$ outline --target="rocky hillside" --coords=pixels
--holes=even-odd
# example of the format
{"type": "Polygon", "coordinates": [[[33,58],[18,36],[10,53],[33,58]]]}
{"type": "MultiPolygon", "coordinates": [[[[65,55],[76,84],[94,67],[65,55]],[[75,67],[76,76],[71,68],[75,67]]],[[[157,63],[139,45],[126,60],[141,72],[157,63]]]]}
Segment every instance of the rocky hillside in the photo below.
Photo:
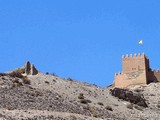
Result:
{"type": "MultiPolygon", "coordinates": [[[[119,96],[125,96],[123,92],[118,92],[118,97],[112,94],[109,87],[107,88],[101,88],[97,86],[73,80],[70,78],[66,79],[62,78],[52,75],[39,73],[35,75],[27,75],[23,73],[20,72],[20,69],[7,73],[1,73],[0,76],[0,120],[62,120],[129,120],[144,120],[148,119],[159,120],[160,116],[160,83],[152,83],[148,85],[142,86],[133,86],[128,89],[134,93],[126,99],[120,98],[119,96]],[[129,100],[131,97],[136,100],[135,95],[143,95],[143,99],[146,104],[146,106],[140,105],[132,100],[129,100]]],[[[137,99],[141,101],[142,99],[137,99]]]]}

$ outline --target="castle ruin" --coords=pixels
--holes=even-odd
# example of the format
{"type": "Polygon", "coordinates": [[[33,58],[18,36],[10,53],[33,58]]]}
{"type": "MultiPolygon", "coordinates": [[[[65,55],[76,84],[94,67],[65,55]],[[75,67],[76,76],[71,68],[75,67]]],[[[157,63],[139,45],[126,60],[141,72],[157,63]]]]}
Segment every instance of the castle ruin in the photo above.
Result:
{"type": "Polygon", "coordinates": [[[115,87],[121,88],[125,88],[129,86],[134,85],[147,84],[152,82],[156,82],[160,81],[160,71],[156,70],[154,70],[152,71],[149,64],[149,60],[144,53],[142,54],[139,53],[138,55],[136,54],[132,55],[132,54],[124,56],[123,54],[122,59],[122,73],[116,73],[115,76],[114,83],[115,87]]]}
{"type": "Polygon", "coordinates": [[[38,70],[37,70],[32,63],[31,65],[29,61],[27,61],[25,65],[25,70],[24,71],[26,75],[34,75],[38,74],[38,70]]]}

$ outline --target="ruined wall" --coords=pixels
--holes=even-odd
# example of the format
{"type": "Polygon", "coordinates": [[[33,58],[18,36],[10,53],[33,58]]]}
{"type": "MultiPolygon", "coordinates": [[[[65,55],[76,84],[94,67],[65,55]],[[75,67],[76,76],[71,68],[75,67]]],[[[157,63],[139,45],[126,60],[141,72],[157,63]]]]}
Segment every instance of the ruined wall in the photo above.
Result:
{"type": "Polygon", "coordinates": [[[38,71],[32,63],[31,68],[31,75],[34,75],[38,74],[38,71]]]}
{"type": "Polygon", "coordinates": [[[160,82],[160,71],[158,70],[152,70],[154,71],[149,71],[147,75],[147,80],[148,82],[146,83],[156,82],[160,82]]]}
{"type": "Polygon", "coordinates": [[[27,61],[25,65],[25,74],[28,75],[34,75],[38,74],[38,70],[37,70],[32,63],[31,65],[29,61],[27,61]]]}

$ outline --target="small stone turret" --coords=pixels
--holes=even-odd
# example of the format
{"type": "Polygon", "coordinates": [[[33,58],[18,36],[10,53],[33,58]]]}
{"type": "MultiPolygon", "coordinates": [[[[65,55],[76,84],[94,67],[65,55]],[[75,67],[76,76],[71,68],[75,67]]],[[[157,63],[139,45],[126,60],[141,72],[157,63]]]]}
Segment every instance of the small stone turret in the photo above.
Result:
{"type": "Polygon", "coordinates": [[[28,75],[34,75],[38,74],[38,70],[37,70],[32,63],[31,65],[29,61],[27,61],[25,65],[25,74],[28,75]]]}

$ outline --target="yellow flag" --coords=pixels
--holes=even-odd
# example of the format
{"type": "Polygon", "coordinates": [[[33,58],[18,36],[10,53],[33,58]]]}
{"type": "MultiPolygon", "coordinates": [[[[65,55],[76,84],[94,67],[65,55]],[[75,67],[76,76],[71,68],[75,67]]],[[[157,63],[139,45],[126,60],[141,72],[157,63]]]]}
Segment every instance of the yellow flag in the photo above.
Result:
{"type": "Polygon", "coordinates": [[[137,43],[139,44],[143,44],[143,41],[141,40],[137,43]]]}

